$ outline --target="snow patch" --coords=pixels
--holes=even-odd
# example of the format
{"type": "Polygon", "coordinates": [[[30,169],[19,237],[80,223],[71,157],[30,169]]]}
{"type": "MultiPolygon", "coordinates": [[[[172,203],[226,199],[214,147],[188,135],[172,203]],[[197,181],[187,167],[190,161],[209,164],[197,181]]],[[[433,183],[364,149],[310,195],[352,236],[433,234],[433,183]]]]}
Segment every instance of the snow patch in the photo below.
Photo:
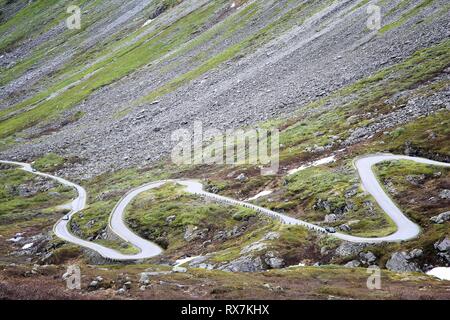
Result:
{"type": "Polygon", "coordinates": [[[180,267],[180,266],[189,262],[195,259],[201,257],[199,256],[192,256],[194,257],[189,257],[181,259],[179,259],[175,261],[175,265],[174,268],[176,267],[180,267]]]}
{"type": "Polygon", "coordinates": [[[303,165],[298,168],[288,171],[288,175],[292,175],[297,173],[308,168],[326,164],[336,162],[335,155],[332,155],[332,156],[317,160],[317,161],[312,162],[305,165],[303,165]]]}
{"type": "Polygon", "coordinates": [[[142,27],[144,27],[150,24],[150,23],[154,20],[150,19],[148,20],[144,23],[142,27]]]}
{"type": "Polygon", "coordinates": [[[22,248],[22,250],[26,250],[31,248],[34,244],[35,243],[27,243],[29,244],[25,244],[22,248]]]}
{"type": "Polygon", "coordinates": [[[265,190],[252,197],[245,200],[246,201],[250,201],[258,199],[258,198],[266,196],[271,194],[272,192],[273,194],[273,190],[265,190]]]}
{"type": "Polygon", "coordinates": [[[427,272],[427,275],[433,276],[442,280],[449,280],[450,282],[450,267],[437,267],[427,272]]]}

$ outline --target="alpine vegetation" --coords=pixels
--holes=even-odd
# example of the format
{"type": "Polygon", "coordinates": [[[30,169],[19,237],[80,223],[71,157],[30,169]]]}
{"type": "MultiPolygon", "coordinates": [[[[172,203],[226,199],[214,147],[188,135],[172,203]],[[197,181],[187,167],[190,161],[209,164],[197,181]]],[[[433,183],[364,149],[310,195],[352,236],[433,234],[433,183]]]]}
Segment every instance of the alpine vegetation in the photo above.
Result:
{"type": "MultiPolygon", "coordinates": [[[[224,300],[449,299],[450,237],[450,8],[447,0],[313,0],[0,0],[0,299],[67,299],[224,300]]],[[[269,301],[208,304],[201,301],[163,310],[178,317],[276,314],[269,301]]]]}

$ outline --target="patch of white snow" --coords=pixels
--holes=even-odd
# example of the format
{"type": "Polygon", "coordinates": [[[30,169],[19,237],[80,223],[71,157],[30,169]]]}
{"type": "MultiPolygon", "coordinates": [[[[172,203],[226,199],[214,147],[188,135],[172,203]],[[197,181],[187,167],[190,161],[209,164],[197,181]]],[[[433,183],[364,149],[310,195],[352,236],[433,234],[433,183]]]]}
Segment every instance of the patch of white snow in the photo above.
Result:
{"type": "Polygon", "coordinates": [[[150,19],[148,20],[144,23],[142,27],[144,27],[150,24],[150,23],[154,20],[150,19]]]}
{"type": "Polygon", "coordinates": [[[29,244],[25,244],[22,248],[22,250],[26,250],[30,248],[35,244],[33,243],[27,243],[29,244]]]}
{"type": "Polygon", "coordinates": [[[450,282],[450,267],[437,267],[427,272],[427,274],[433,276],[442,280],[449,280],[450,282]]]}
{"type": "Polygon", "coordinates": [[[332,155],[332,156],[317,160],[317,161],[312,162],[305,165],[300,166],[299,168],[293,169],[288,172],[288,175],[292,175],[297,173],[308,168],[335,162],[336,160],[334,155],[332,155]]]}
{"type": "Polygon", "coordinates": [[[245,200],[246,201],[250,201],[255,200],[261,197],[263,197],[269,195],[274,191],[272,190],[265,190],[252,197],[245,200]]]}

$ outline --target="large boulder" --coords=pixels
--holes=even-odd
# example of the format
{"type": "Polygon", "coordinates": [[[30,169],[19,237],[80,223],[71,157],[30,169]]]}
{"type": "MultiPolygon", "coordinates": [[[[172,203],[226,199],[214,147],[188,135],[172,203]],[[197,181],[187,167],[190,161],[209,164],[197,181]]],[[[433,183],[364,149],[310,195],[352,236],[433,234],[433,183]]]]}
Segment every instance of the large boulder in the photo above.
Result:
{"type": "Polygon", "coordinates": [[[341,231],[345,232],[348,232],[352,230],[352,228],[347,224],[343,224],[338,227],[341,231]]]}
{"type": "Polygon", "coordinates": [[[409,255],[412,259],[421,257],[422,255],[423,257],[423,250],[421,249],[416,249],[418,248],[411,250],[409,253],[409,255]]]}
{"type": "Polygon", "coordinates": [[[435,249],[438,251],[437,255],[443,259],[443,260],[448,262],[449,264],[450,262],[450,239],[447,237],[441,241],[437,241],[434,245],[435,249]]]}
{"type": "Polygon", "coordinates": [[[345,257],[357,255],[360,252],[367,246],[367,244],[361,243],[344,242],[337,248],[336,249],[335,254],[340,257],[345,257]]]}
{"type": "Polygon", "coordinates": [[[285,264],[284,260],[280,257],[277,256],[274,252],[270,251],[264,255],[264,262],[272,269],[278,269],[283,268],[285,264]]]}
{"type": "Polygon", "coordinates": [[[368,251],[369,252],[362,252],[359,254],[359,258],[362,263],[365,264],[369,265],[373,264],[376,260],[377,258],[372,252],[368,251]]]}
{"type": "Polygon", "coordinates": [[[419,272],[421,271],[417,265],[416,263],[410,261],[411,257],[408,253],[404,252],[395,252],[387,262],[386,264],[386,268],[392,271],[399,272],[419,272]]]}
{"type": "Polygon", "coordinates": [[[434,245],[435,249],[436,249],[441,252],[446,252],[450,251],[450,240],[447,236],[444,240],[436,242],[434,245]]]}
{"type": "Polygon", "coordinates": [[[218,268],[220,270],[232,272],[253,272],[262,271],[265,269],[263,265],[263,263],[260,257],[253,257],[249,255],[245,256],[242,256],[237,259],[230,262],[218,268]]]}

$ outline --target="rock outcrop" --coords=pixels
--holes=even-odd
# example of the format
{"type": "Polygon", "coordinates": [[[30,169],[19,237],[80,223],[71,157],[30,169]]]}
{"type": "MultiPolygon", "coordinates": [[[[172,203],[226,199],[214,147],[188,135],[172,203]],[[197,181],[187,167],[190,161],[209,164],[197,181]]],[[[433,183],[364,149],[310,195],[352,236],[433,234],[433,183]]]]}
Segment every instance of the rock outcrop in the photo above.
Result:
{"type": "Polygon", "coordinates": [[[411,261],[412,258],[408,253],[404,252],[395,252],[387,262],[386,264],[386,268],[392,271],[399,272],[419,272],[421,271],[417,264],[416,263],[411,261]]]}

